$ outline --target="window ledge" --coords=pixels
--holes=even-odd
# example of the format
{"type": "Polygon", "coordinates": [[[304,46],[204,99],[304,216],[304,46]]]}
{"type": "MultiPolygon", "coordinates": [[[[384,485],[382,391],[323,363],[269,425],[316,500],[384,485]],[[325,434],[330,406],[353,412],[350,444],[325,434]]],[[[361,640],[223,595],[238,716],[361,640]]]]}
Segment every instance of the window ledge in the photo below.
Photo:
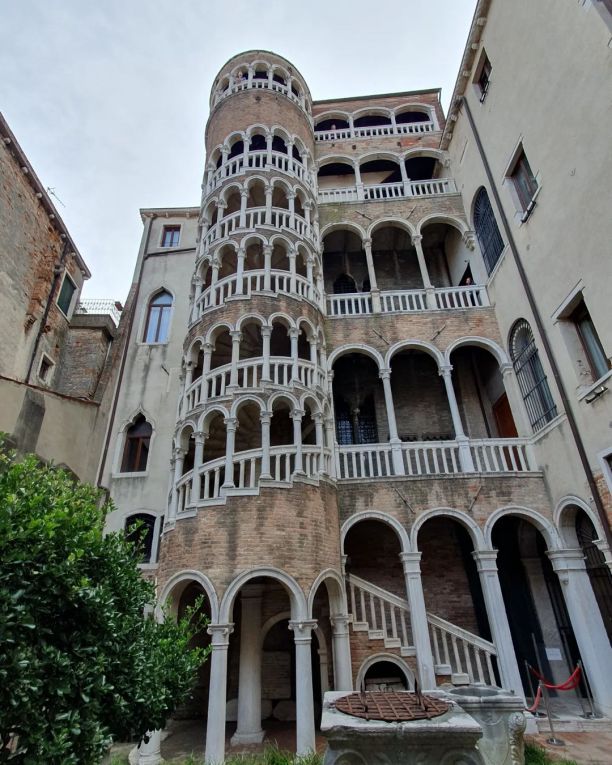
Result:
{"type": "MultiPolygon", "coordinates": [[[[579,389],[578,396],[578,400],[581,401],[587,397],[587,396],[612,378],[612,369],[588,386],[583,388],[579,389]]],[[[602,395],[606,391],[602,391],[602,395]]]]}
{"type": "Polygon", "coordinates": [[[535,191],[531,200],[528,204],[526,209],[520,213],[520,224],[525,223],[531,216],[536,206],[536,200],[540,193],[542,186],[538,184],[538,188],[535,191]]]}
{"type": "Polygon", "coordinates": [[[156,570],[160,567],[158,563],[140,563],[138,564],[137,564],[139,569],[145,571],[156,570]]]}
{"type": "Polygon", "coordinates": [[[149,476],[148,470],[143,471],[123,472],[113,472],[110,477],[114,479],[131,478],[140,478],[149,476]]]}
{"type": "Polygon", "coordinates": [[[530,440],[530,444],[537,444],[540,439],[544,437],[568,419],[564,412],[557,414],[557,415],[533,435],[530,440]]]}
{"type": "Polygon", "coordinates": [[[138,343],[139,346],[144,347],[162,347],[170,345],[168,339],[167,341],[161,342],[146,342],[142,341],[138,343]]]}

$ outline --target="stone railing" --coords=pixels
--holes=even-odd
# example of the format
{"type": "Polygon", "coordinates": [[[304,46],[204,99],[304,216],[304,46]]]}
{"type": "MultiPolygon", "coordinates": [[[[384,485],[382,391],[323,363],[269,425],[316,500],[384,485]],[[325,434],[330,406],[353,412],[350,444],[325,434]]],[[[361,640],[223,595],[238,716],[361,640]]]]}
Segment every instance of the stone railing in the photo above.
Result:
{"type": "Polygon", "coordinates": [[[282,152],[274,151],[269,153],[265,150],[257,150],[244,153],[228,160],[213,172],[207,180],[205,191],[207,195],[229,178],[242,174],[250,170],[277,171],[297,179],[306,184],[313,185],[311,173],[307,170],[302,162],[282,152]]]}
{"type": "Polygon", "coordinates": [[[296,213],[292,213],[288,210],[274,207],[270,208],[257,207],[248,209],[244,212],[236,211],[224,217],[210,227],[201,241],[201,250],[218,240],[222,240],[227,238],[236,231],[251,231],[257,228],[267,226],[277,230],[287,230],[297,235],[301,238],[307,238],[314,244],[311,225],[302,217],[296,213]]]}
{"type": "Polygon", "coordinates": [[[318,204],[384,200],[428,196],[436,196],[457,193],[455,181],[451,178],[439,178],[426,180],[376,184],[363,184],[342,188],[318,188],[318,204]]]}
{"type": "Polygon", "coordinates": [[[405,476],[411,477],[449,475],[476,472],[485,474],[522,473],[534,472],[538,470],[532,455],[529,442],[525,439],[485,439],[473,440],[467,439],[465,443],[452,440],[445,441],[386,443],[339,446],[336,453],[338,479],[366,479],[405,476]]]}
{"type": "MultiPolygon", "coordinates": [[[[379,292],[380,300],[380,312],[385,313],[414,312],[428,310],[449,310],[486,307],[490,305],[487,291],[485,286],[460,286],[462,287],[439,288],[433,289],[430,300],[425,289],[384,291],[379,292]]],[[[326,296],[327,315],[333,317],[351,316],[369,314],[376,312],[371,293],[344,293],[326,296]]]]}
{"type": "Polygon", "coordinates": [[[270,78],[264,79],[254,79],[250,80],[246,79],[229,85],[225,90],[220,90],[213,94],[211,107],[216,106],[219,102],[232,95],[247,90],[265,89],[282,94],[298,105],[308,113],[308,109],[303,95],[296,95],[291,88],[270,78]]]}
{"type": "Polygon", "coordinates": [[[253,295],[258,293],[280,295],[287,295],[300,299],[308,300],[321,309],[322,305],[321,294],[314,284],[310,283],[306,277],[283,270],[272,270],[268,273],[262,269],[244,271],[241,280],[234,274],[220,279],[213,285],[206,288],[194,303],[191,322],[197,321],[205,311],[224,304],[230,298],[249,298],[253,295]]]}
{"type": "Polygon", "coordinates": [[[397,136],[433,132],[437,129],[432,121],[420,121],[419,122],[399,124],[395,125],[391,124],[368,127],[363,127],[343,128],[334,130],[320,131],[315,130],[315,141],[346,140],[356,138],[368,138],[382,136],[397,136]]]}
{"type": "Polygon", "coordinates": [[[80,300],[74,313],[80,314],[106,315],[110,316],[116,326],[118,326],[123,308],[120,302],[109,299],[84,299],[80,300]]]}
{"type": "Polygon", "coordinates": [[[497,682],[491,659],[496,655],[495,644],[428,612],[427,617],[436,673],[443,674],[467,674],[471,683],[477,683],[495,686],[497,682]]]}
{"type": "MultiPolygon", "coordinates": [[[[235,387],[240,390],[249,389],[260,389],[265,385],[288,388],[298,384],[311,390],[315,388],[326,390],[326,375],[323,369],[309,360],[298,359],[296,363],[289,357],[271,357],[268,362],[268,375],[265,379],[266,365],[263,358],[256,358],[239,361],[236,368],[235,387]]],[[[232,364],[226,364],[211,371],[203,378],[199,378],[192,383],[186,391],[187,411],[192,411],[206,402],[229,394],[228,388],[232,385],[232,364]]]]}
{"type": "MultiPolygon", "coordinates": [[[[204,505],[218,503],[227,495],[257,494],[259,490],[259,483],[262,472],[262,448],[235,453],[232,460],[233,474],[232,478],[233,486],[228,486],[225,475],[226,459],[222,457],[205,463],[199,467],[200,494],[197,498],[193,492],[194,475],[192,470],[181,476],[175,487],[177,494],[177,516],[204,505]]],[[[266,480],[281,484],[291,485],[296,475],[303,475],[317,480],[321,475],[329,475],[332,467],[332,461],[330,451],[319,446],[302,446],[301,451],[302,470],[296,473],[297,450],[294,445],[284,445],[269,448],[269,475],[266,480]]]]}

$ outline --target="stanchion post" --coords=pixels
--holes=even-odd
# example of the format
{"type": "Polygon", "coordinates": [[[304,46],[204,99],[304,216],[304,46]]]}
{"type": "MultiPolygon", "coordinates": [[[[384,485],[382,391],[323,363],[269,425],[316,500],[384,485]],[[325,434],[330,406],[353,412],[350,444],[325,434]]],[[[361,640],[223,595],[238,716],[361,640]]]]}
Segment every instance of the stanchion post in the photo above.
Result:
{"type": "MultiPolygon", "coordinates": [[[[535,704],[536,697],[536,693],[534,691],[531,673],[531,669],[530,665],[525,658],[524,662],[529,684],[531,695],[535,704]]],[[[541,712],[536,708],[532,713],[534,717],[546,717],[545,713],[541,712]]]]}
{"type": "Polygon", "coordinates": [[[582,674],[584,680],[585,688],[587,694],[587,698],[592,712],[584,714],[584,717],[594,719],[602,717],[602,715],[598,714],[595,709],[591,690],[589,681],[585,671],[581,660],[579,660],[578,665],[582,674]]]}
{"type": "Polygon", "coordinates": [[[551,736],[546,739],[546,743],[555,746],[565,746],[565,742],[562,740],[557,738],[554,729],[552,717],[550,712],[549,703],[548,690],[543,682],[539,680],[539,685],[542,690],[542,694],[544,701],[548,717],[550,728],[551,736]]]}

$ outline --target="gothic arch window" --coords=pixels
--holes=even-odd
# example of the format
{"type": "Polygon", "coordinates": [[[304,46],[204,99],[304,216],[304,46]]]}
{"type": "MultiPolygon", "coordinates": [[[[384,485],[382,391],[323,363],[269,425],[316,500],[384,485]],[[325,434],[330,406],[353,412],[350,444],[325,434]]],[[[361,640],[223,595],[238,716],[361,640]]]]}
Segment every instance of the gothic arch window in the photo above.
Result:
{"type": "Polygon", "coordinates": [[[173,304],[173,299],[170,293],[164,289],[153,296],[149,303],[143,341],[146,343],[163,343],[167,342],[169,333],[171,313],[173,304]]]}
{"type": "Polygon", "coordinates": [[[504,248],[504,243],[501,237],[494,214],[486,189],[481,187],[476,196],[474,204],[474,226],[487,271],[490,274],[498,261],[504,248]]]}
{"type": "Polygon", "coordinates": [[[532,427],[536,432],[557,415],[557,411],[539,355],[530,325],[525,319],[519,319],[513,326],[510,336],[510,354],[532,427]]]}
{"type": "Polygon", "coordinates": [[[152,432],[152,427],[146,420],[144,416],[140,414],[135,419],[131,426],[126,431],[121,467],[121,472],[125,473],[136,472],[144,472],[147,467],[149,449],[152,432]]]}

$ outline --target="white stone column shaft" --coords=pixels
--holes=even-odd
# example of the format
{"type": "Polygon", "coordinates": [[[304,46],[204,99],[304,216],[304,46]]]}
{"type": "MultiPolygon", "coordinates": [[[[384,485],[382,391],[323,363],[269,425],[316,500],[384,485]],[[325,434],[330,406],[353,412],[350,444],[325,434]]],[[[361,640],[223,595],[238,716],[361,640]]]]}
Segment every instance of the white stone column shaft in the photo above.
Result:
{"type": "Polygon", "coordinates": [[[295,621],[289,621],[289,627],[294,633],[296,660],[296,676],[295,680],[296,692],[296,735],[297,743],[296,750],[298,755],[305,755],[315,750],[315,738],[311,649],[311,633],[318,623],[314,620],[295,621]]]}
{"type": "Polygon", "coordinates": [[[262,372],[262,382],[271,382],[270,369],[270,341],[272,330],[272,328],[268,326],[261,327],[262,345],[262,355],[263,359],[262,372]]]}
{"type": "Polygon", "coordinates": [[[223,488],[234,488],[233,467],[233,460],[235,445],[235,434],[237,426],[237,418],[225,418],[226,432],[226,444],[225,467],[225,478],[223,488]]]}
{"type": "Polygon", "coordinates": [[[426,263],[424,252],[422,246],[422,236],[418,235],[412,236],[412,243],[414,244],[417,256],[418,263],[420,270],[424,289],[431,289],[434,287],[431,283],[426,263]]]}
{"type": "Polygon", "coordinates": [[[208,765],[219,765],[224,762],[225,750],[225,735],[227,684],[227,660],[229,641],[229,636],[233,630],[233,624],[210,624],[207,631],[212,637],[212,644],[208,710],[206,738],[205,761],[208,765]]]}
{"type": "Polygon", "coordinates": [[[298,336],[300,331],[296,328],[289,328],[289,334],[291,346],[292,370],[292,381],[295,381],[299,382],[298,336]]]}
{"type": "Polygon", "coordinates": [[[401,448],[401,442],[398,435],[391,384],[390,378],[391,374],[391,369],[383,369],[379,371],[379,377],[382,379],[389,430],[389,442],[391,445],[393,467],[396,475],[402,475],[405,473],[401,448]]]}
{"type": "Polygon", "coordinates": [[[524,697],[524,692],[515,653],[498,574],[497,561],[497,550],[490,551],[475,551],[471,553],[476,562],[493,642],[496,647],[498,668],[500,673],[502,686],[507,690],[511,690],[520,697],[524,697]]]}
{"type": "Polygon", "coordinates": [[[422,690],[433,690],[436,686],[434,664],[422,584],[420,565],[421,552],[405,552],[400,554],[405,577],[408,599],[410,606],[410,616],[413,639],[416,650],[416,656],[420,683],[422,690]]]}
{"type": "Polygon", "coordinates": [[[462,423],[452,379],[452,366],[444,366],[439,369],[439,373],[443,378],[455,434],[455,439],[459,445],[459,454],[461,466],[463,472],[474,472],[475,468],[469,444],[469,440],[465,434],[462,423]]]}
{"type": "Polygon", "coordinates": [[[293,436],[295,451],[295,465],[294,474],[303,473],[303,460],[302,437],[302,418],[305,412],[302,410],[294,410],[291,415],[293,422],[293,436]]]}
{"type": "Polygon", "coordinates": [[[202,465],[205,442],[207,433],[200,431],[194,432],[195,442],[194,462],[192,484],[192,502],[196,503],[200,500],[201,486],[201,474],[200,469],[202,465]]]}
{"type": "Polygon", "coordinates": [[[270,471],[270,429],[272,413],[268,411],[263,411],[260,415],[261,430],[262,450],[262,461],[260,478],[270,479],[272,477],[270,471]]]}
{"type": "Polygon", "coordinates": [[[241,619],[237,727],[231,744],[249,744],[260,743],[265,735],[261,725],[261,684],[262,662],[261,626],[262,586],[247,584],[241,589],[241,619]]]}
{"type": "Polygon", "coordinates": [[[236,287],[236,294],[243,294],[244,290],[244,265],[245,261],[246,253],[244,248],[240,248],[237,253],[236,287]]]}
{"type": "Polygon", "coordinates": [[[238,330],[233,330],[229,333],[232,340],[231,365],[230,376],[230,386],[237,386],[238,382],[238,367],[240,351],[240,344],[242,337],[242,333],[238,330]]]}
{"type": "Polygon", "coordinates": [[[330,617],[333,633],[334,680],[335,684],[334,690],[339,691],[353,691],[353,684],[350,641],[348,622],[349,620],[347,615],[337,615],[330,617]]]}

